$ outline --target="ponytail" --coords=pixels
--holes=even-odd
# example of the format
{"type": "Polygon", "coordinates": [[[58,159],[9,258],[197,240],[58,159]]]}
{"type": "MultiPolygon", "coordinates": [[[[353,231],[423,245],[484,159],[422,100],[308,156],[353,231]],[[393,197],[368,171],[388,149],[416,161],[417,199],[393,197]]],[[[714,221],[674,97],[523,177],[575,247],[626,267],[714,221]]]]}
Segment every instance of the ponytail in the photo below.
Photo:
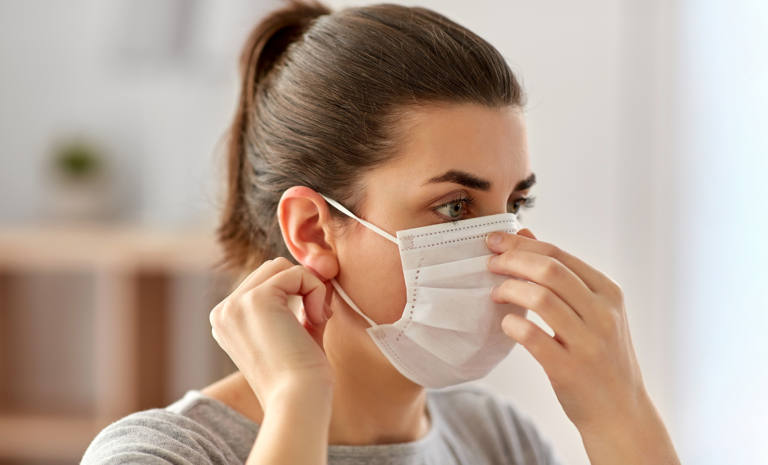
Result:
{"type": "Polygon", "coordinates": [[[239,65],[241,88],[235,115],[227,136],[227,183],[226,198],[222,216],[217,232],[218,241],[223,245],[224,257],[213,266],[237,269],[245,273],[263,260],[268,251],[264,250],[265,232],[253,220],[245,199],[246,191],[245,134],[250,123],[249,116],[253,114],[257,89],[280,59],[289,45],[301,36],[313,19],[332,12],[329,8],[316,1],[287,0],[285,6],[272,12],[261,20],[250,33],[240,54],[239,65]]]}

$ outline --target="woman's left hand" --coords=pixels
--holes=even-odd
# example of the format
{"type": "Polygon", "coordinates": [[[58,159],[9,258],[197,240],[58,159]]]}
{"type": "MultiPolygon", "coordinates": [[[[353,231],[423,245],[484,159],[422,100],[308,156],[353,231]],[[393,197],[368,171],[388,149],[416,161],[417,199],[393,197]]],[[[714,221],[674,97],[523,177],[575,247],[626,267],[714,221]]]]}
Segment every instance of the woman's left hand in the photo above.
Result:
{"type": "Polygon", "coordinates": [[[629,332],[622,290],[618,284],[604,274],[574,256],[551,244],[537,240],[529,230],[525,229],[513,235],[503,232],[488,234],[488,246],[495,254],[489,260],[489,271],[519,278],[506,280],[491,291],[492,300],[502,303],[511,303],[536,312],[555,333],[552,338],[536,324],[517,314],[511,312],[502,319],[502,327],[505,333],[525,347],[543,367],[566,414],[579,431],[592,465],[625,464],[680,465],[679,460],[669,435],[645,388],[629,332]],[[501,240],[492,244],[494,236],[501,240]]]}
{"type": "Polygon", "coordinates": [[[578,258],[549,243],[537,240],[528,230],[518,234],[496,233],[489,235],[487,244],[490,250],[497,253],[488,262],[489,271],[522,279],[508,279],[491,291],[492,299],[497,302],[514,304],[536,312],[555,333],[552,338],[536,324],[514,313],[507,314],[501,322],[504,332],[525,347],[544,369],[567,416],[580,431],[606,431],[628,421],[647,416],[645,409],[653,408],[647,395],[629,332],[622,288],[610,278],[578,258]],[[499,243],[492,243],[492,237],[499,235],[499,243]]]}

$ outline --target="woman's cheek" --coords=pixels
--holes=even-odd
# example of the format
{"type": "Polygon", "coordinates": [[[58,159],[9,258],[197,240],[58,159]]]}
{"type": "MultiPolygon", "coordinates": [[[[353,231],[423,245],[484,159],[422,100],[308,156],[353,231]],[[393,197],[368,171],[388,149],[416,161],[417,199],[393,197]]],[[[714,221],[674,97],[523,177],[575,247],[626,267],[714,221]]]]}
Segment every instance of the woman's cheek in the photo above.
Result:
{"type": "Polygon", "coordinates": [[[394,258],[382,253],[374,262],[370,268],[368,273],[361,275],[361,285],[365,287],[364,297],[370,302],[369,308],[373,319],[380,323],[395,323],[401,316],[406,303],[406,288],[400,261],[399,253],[394,258]]]}
{"type": "Polygon", "coordinates": [[[380,324],[395,322],[400,318],[406,303],[406,291],[399,251],[397,245],[370,232],[363,231],[359,237],[351,238],[343,244],[339,243],[338,254],[340,272],[344,280],[342,284],[345,290],[365,314],[380,324]]]}

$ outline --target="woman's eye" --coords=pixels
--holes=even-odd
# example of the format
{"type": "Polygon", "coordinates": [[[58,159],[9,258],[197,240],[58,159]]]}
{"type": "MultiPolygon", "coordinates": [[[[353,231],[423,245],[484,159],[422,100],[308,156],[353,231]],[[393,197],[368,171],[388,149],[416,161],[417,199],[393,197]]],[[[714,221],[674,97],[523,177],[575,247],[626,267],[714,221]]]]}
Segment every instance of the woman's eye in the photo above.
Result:
{"type": "Polygon", "coordinates": [[[467,198],[460,198],[434,208],[433,210],[442,216],[450,220],[456,220],[463,217],[468,206],[471,202],[471,199],[467,198]]]}
{"type": "Polygon", "coordinates": [[[528,197],[522,197],[513,201],[509,204],[512,209],[508,208],[508,211],[512,213],[518,214],[520,208],[532,208],[534,205],[535,196],[530,196],[528,197]]]}
{"type": "MultiPolygon", "coordinates": [[[[472,206],[473,200],[471,197],[462,197],[433,208],[438,215],[452,221],[458,220],[468,216],[467,209],[472,206]]],[[[527,209],[533,207],[535,198],[534,196],[529,196],[516,199],[508,204],[508,211],[519,215],[521,208],[527,209]]]]}

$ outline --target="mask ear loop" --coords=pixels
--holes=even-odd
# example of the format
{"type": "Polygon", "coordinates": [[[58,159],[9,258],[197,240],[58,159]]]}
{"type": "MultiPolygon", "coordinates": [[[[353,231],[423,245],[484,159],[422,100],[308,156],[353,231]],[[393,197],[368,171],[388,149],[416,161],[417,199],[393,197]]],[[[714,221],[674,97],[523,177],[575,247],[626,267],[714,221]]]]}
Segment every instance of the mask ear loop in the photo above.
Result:
{"type": "MultiPolygon", "coordinates": [[[[370,229],[388,239],[398,245],[398,242],[396,238],[382,229],[358,217],[340,203],[322,194],[320,194],[326,201],[348,216],[358,221],[370,229]]],[[[363,313],[334,278],[330,281],[337,292],[348,305],[360,315],[373,327],[378,326],[376,322],[363,313]]]]}
{"type": "Polygon", "coordinates": [[[392,235],[377,226],[362,219],[353,214],[352,212],[338,202],[322,194],[320,194],[325,200],[342,212],[347,215],[355,219],[370,229],[388,239],[398,245],[398,240],[392,235]]]}
{"type": "Polygon", "coordinates": [[[341,287],[338,283],[335,278],[330,281],[336,290],[345,302],[367,321],[372,327],[378,326],[378,324],[362,312],[347,294],[341,287]]]}

